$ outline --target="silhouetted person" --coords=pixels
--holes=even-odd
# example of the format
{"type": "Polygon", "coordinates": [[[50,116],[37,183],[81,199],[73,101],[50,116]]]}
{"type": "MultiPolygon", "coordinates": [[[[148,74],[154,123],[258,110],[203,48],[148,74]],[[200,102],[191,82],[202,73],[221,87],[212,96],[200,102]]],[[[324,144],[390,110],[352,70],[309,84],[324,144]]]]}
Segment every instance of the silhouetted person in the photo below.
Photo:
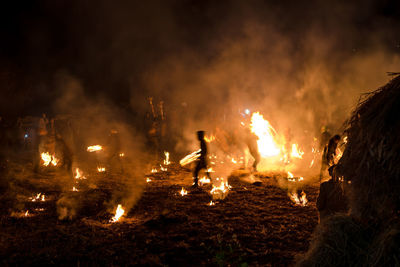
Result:
{"type": "Polygon", "coordinates": [[[63,161],[62,168],[63,166],[72,177],[72,171],[73,155],[70,148],[68,146],[62,137],[58,134],[56,136],[56,142],[57,150],[61,152],[63,156],[63,161]]]}
{"type": "Polygon", "coordinates": [[[197,159],[196,164],[194,171],[193,177],[194,181],[193,187],[196,188],[198,187],[198,175],[201,170],[204,169],[206,170],[206,174],[211,181],[211,177],[207,169],[207,157],[208,153],[207,149],[207,145],[204,139],[204,136],[205,132],[203,131],[198,131],[197,133],[197,137],[200,142],[200,149],[201,149],[199,158],[197,159]]]}
{"type": "Polygon", "coordinates": [[[321,129],[320,146],[320,151],[324,149],[324,148],[328,143],[331,137],[331,133],[329,131],[327,127],[323,126],[321,129]]]}
{"type": "Polygon", "coordinates": [[[253,166],[252,164],[253,171],[257,171],[257,166],[260,161],[261,157],[260,153],[259,153],[257,141],[258,141],[258,137],[251,132],[250,129],[246,128],[246,143],[248,147],[249,151],[251,155],[254,159],[253,166]]]}
{"type": "Polygon", "coordinates": [[[336,165],[329,167],[329,174],[331,177],[331,179],[325,182],[321,183],[320,188],[320,192],[316,204],[318,211],[319,211],[320,221],[326,218],[335,213],[342,212],[347,212],[347,200],[340,182],[338,180],[335,173],[335,169],[336,165]]]}
{"type": "Polygon", "coordinates": [[[339,135],[334,135],[329,141],[328,145],[325,147],[324,152],[324,159],[327,165],[330,166],[334,165],[335,164],[334,160],[337,154],[336,152],[338,144],[341,138],[339,135]]]}

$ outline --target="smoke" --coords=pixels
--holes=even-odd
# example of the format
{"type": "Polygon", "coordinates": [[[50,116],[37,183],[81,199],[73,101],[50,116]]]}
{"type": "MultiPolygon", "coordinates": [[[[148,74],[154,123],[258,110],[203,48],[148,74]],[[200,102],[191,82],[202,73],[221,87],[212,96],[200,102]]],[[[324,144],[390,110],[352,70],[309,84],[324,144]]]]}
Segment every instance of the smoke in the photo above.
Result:
{"type": "MultiPolygon", "coordinates": [[[[303,149],[309,148],[315,136],[319,138],[321,126],[328,126],[332,134],[340,132],[341,126],[358,100],[359,95],[385,83],[388,79],[385,72],[398,70],[400,65],[398,5],[397,1],[311,1],[294,3],[290,1],[271,2],[258,0],[245,1],[201,1],[181,0],[167,1],[154,0],[145,2],[129,1],[114,3],[107,1],[66,3],[49,1],[37,5],[32,13],[26,10],[15,18],[23,18],[16,27],[19,46],[6,45],[15,55],[13,59],[26,79],[32,93],[28,95],[15,93],[19,108],[25,106],[25,112],[44,110],[51,102],[56,113],[73,114],[80,119],[79,128],[86,134],[83,143],[106,136],[110,128],[121,127],[121,132],[134,133],[134,137],[127,133],[128,147],[145,142],[136,136],[144,137],[150,129],[146,115],[151,110],[146,98],[153,97],[155,105],[163,100],[166,117],[166,131],[161,149],[169,150],[174,161],[198,148],[195,131],[215,132],[217,128],[234,136],[243,118],[238,113],[246,108],[252,111],[260,111],[281,136],[290,129],[293,142],[299,143],[303,149]],[[60,78],[61,69],[70,74],[74,79],[60,78]]],[[[26,87],[7,91],[7,96],[16,91],[26,91],[26,87]]]]}
{"type": "Polygon", "coordinates": [[[64,182],[64,192],[62,196],[57,202],[57,209],[60,219],[71,219],[80,214],[95,213],[99,211],[89,210],[94,206],[105,206],[111,213],[119,203],[123,206],[127,212],[131,209],[140,197],[144,183],[144,174],[147,166],[148,156],[143,146],[143,139],[140,133],[130,126],[123,111],[105,99],[100,97],[92,98],[85,95],[83,86],[78,79],[65,72],[59,72],[55,77],[55,81],[61,93],[59,98],[54,102],[53,111],[57,116],[57,122],[67,118],[66,126],[55,128],[61,130],[56,134],[65,141],[71,153],[72,173],[69,177],[69,182],[64,182]],[[100,145],[104,148],[100,152],[90,153],[85,150],[89,145],[100,145]],[[105,167],[105,174],[97,171],[97,167],[105,167]],[[82,177],[76,177],[78,168],[82,177]],[[74,188],[79,192],[74,192],[74,188]]]}
{"type": "MultiPolygon", "coordinates": [[[[385,72],[397,70],[400,66],[399,50],[395,47],[394,31],[391,27],[399,22],[392,21],[387,23],[387,28],[382,28],[385,22],[383,18],[376,14],[377,4],[371,1],[364,5],[341,3],[325,3],[313,1],[305,7],[284,5],[279,7],[258,1],[251,1],[245,4],[237,1],[231,1],[220,20],[206,21],[214,26],[206,31],[207,37],[193,37],[200,42],[193,46],[180,42],[180,48],[166,55],[147,68],[142,78],[142,82],[149,95],[157,96],[165,102],[169,110],[169,126],[179,138],[175,144],[176,153],[182,153],[194,150],[196,146],[195,131],[202,130],[214,132],[216,127],[232,133],[240,127],[241,113],[246,107],[252,111],[260,111],[271,123],[281,136],[289,130],[293,134],[292,141],[299,144],[304,149],[310,149],[314,138],[320,138],[321,126],[328,126],[332,134],[340,133],[342,124],[346,120],[357,101],[361,93],[367,92],[385,83],[389,79],[385,72]],[[371,31],[359,30],[359,23],[366,23],[371,16],[377,20],[371,31]]],[[[171,32],[171,38],[179,39],[179,33],[171,32]]]]}

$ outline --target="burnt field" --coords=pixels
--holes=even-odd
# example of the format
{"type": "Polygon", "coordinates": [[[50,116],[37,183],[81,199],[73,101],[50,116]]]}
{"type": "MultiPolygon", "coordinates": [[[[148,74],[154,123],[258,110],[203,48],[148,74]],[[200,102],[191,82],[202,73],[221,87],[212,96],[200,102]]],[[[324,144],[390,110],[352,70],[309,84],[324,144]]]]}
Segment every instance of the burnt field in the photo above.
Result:
{"type": "Polygon", "coordinates": [[[317,223],[317,213],[315,203],[319,187],[302,185],[309,201],[306,206],[295,205],[287,195],[287,190],[277,187],[276,176],[257,173],[262,183],[252,184],[244,182],[234,174],[228,179],[231,188],[227,197],[211,206],[210,184],[203,185],[200,190],[191,190],[191,174],[188,169],[170,167],[168,171],[155,173],[143,178],[144,183],[140,199],[118,222],[111,223],[112,212],[103,210],[102,204],[109,195],[108,190],[100,187],[77,193],[76,197],[92,196],[93,203],[86,203],[86,209],[81,210],[74,220],[59,220],[57,212],[57,201],[62,194],[60,190],[48,186],[56,172],[34,177],[26,177],[19,182],[20,190],[24,192],[2,202],[0,242],[0,256],[2,265],[37,265],[41,264],[70,265],[137,265],[160,266],[243,266],[285,266],[293,264],[296,256],[307,251],[311,234],[317,223]],[[43,202],[41,197],[33,201],[39,191],[45,196],[43,202]],[[183,196],[179,193],[184,187],[189,194],[183,196]],[[35,182],[35,180],[46,180],[46,186],[41,187],[44,183],[35,182]]]}

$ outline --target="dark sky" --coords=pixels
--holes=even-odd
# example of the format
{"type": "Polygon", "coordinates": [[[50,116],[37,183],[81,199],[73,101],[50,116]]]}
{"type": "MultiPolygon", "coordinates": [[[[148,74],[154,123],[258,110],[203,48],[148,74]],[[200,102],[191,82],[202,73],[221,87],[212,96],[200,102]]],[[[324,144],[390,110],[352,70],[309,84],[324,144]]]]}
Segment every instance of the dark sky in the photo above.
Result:
{"type": "Polygon", "coordinates": [[[221,49],[219,45],[229,39],[241,39],[244,32],[237,30],[247,23],[265,24],[287,37],[291,44],[290,49],[299,54],[303,53],[306,49],[314,49],[312,43],[308,48],[301,41],[312,32],[327,37],[339,56],[344,58],[354,52],[367,50],[377,45],[398,54],[400,49],[400,1],[395,0],[319,1],[315,0],[301,1],[276,0],[272,1],[195,1],[191,0],[149,1],[112,1],[100,0],[62,1],[44,0],[42,1],[8,1],[2,4],[0,16],[0,80],[2,104],[1,113],[16,116],[52,110],[52,101],[61,96],[57,80],[59,73],[67,73],[79,79],[83,86],[86,95],[92,97],[105,97],[119,106],[135,110],[135,103],[143,102],[147,96],[155,93],[149,87],[145,78],[147,74],[156,71],[152,68],[173,55],[178,58],[183,54],[195,54],[197,58],[201,57],[201,63],[194,60],[193,64],[203,65],[212,60],[221,49]]]}

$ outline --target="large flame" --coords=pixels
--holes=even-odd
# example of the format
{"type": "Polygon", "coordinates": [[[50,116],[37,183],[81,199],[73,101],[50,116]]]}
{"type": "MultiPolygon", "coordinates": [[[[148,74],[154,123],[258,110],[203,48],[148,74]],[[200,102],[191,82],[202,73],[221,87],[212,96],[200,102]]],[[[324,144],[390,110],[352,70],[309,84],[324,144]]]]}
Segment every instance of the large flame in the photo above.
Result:
{"type": "Polygon", "coordinates": [[[126,211],[122,208],[121,204],[118,204],[118,205],[116,209],[114,217],[112,217],[110,221],[112,222],[116,222],[122,217],[125,212],[126,211]]]}
{"type": "Polygon", "coordinates": [[[274,134],[276,134],[274,129],[268,121],[264,119],[263,115],[258,112],[252,113],[250,128],[253,133],[258,137],[257,143],[260,154],[264,157],[276,156],[280,154],[280,150],[274,138],[274,134]]]}

